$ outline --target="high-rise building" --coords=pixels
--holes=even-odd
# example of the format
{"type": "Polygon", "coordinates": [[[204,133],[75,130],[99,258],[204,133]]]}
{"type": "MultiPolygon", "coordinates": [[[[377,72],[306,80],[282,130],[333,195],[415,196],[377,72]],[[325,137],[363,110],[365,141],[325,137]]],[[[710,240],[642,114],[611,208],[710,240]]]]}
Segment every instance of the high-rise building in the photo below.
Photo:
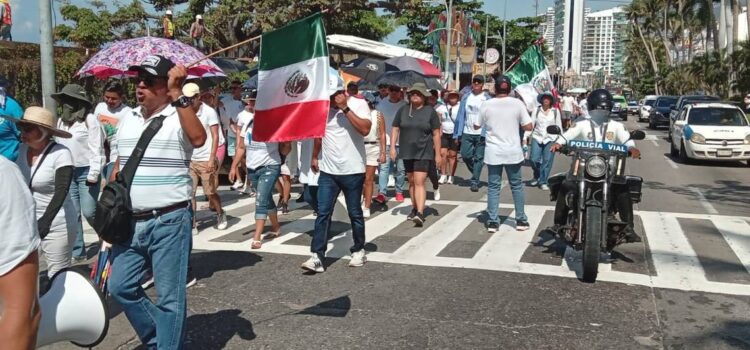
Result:
{"type": "Polygon", "coordinates": [[[588,9],[585,9],[585,0],[555,0],[555,5],[554,9],[555,15],[554,48],[554,54],[556,65],[566,70],[573,70],[578,73],[581,73],[582,46],[585,21],[585,16],[588,9]]]}
{"type": "Polygon", "coordinates": [[[554,51],[555,31],[555,11],[553,7],[549,7],[544,14],[539,15],[539,17],[542,17],[542,23],[540,27],[539,31],[545,42],[545,46],[548,51],[554,51]]]}
{"type": "Polygon", "coordinates": [[[624,10],[620,7],[616,7],[611,9],[590,13],[586,17],[586,22],[584,33],[582,63],[582,71],[594,73],[601,70],[607,75],[622,75],[624,68],[624,56],[628,22],[624,10]]]}

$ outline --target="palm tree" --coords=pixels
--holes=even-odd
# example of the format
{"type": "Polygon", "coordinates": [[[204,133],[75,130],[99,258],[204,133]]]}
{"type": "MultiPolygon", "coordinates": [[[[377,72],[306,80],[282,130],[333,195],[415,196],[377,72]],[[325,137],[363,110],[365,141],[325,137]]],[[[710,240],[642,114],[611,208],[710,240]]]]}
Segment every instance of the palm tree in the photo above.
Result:
{"type": "MultiPolygon", "coordinates": [[[[654,76],[659,77],[659,65],[655,54],[655,50],[653,45],[647,37],[649,30],[653,27],[654,23],[651,19],[652,12],[649,12],[648,3],[653,2],[653,0],[636,0],[625,8],[627,17],[631,23],[631,26],[636,35],[640,40],[642,44],[642,47],[646,52],[649,58],[654,76]]],[[[654,90],[656,94],[660,94],[658,79],[655,79],[654,86],[654,90]]]]}

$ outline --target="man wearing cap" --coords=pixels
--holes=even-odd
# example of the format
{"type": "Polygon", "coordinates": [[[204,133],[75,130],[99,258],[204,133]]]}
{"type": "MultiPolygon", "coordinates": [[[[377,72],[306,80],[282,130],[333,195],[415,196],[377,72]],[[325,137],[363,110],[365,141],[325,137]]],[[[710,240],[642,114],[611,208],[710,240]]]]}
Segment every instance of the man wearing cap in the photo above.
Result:
{"type": "Polygon", "coordinates": [[[475,130],[486,128],[486,140],[487,146],[484,160],[488,167],[488,196],[487,209],[488,217],[487,224],[489,233],[497,232],[499,225],[498,209],[500,201],[501,183],[502,173],[504,169],[510,185],[515,208],[516,230],[521,231],[528,230],[529,226],[524,208],[525,204],[524,189],[522,179],[522,167],[524,160],[523,150],[521,144],[521,136],[518,131],[518,126],[525,131],[532,131],[532,121],[526,109],[526,105],[518,99],[509,97],[512,87],[510,79],[506,76],[500,76],[495,82],[496,97],[485,102],[480,109],[480,119],[474,126],[475,130]]]}
{"type": "MultiPolygon", "coordinates": [[[[236,127],[237,125],[238,130],[242,130],[246,124],[251,129],[254,122],[255,103],[257,96],[257,90],[251,90],[243,91],[241,95],[241,100],[245,108],[237,115],[236,127]]],[[[237,182],[241,185],[236,189],[247,195],[254,196],[254,193],[251,185],[249,176],[246,177],[244,183],[241,179],[244,177],[240,174],[246,174],[246,166],[242,165],[237,169],[239,178],[237,182]],[[240,187],[244,184],[244,188],[240,187]]]]}
{"type": "Polygon", "coordinates": [[[467,166],[472,175],[470,180],[471,192],[478,192],[481,173],[484,164],[485,142],[486,129],[477,130],[472,127],[479,123],[479,117],[480,109],[483,103],[492,97],[482,90],[486,79],[483,75],[475,75],[472,80],[471,93],[464,95],[460,103],[455,127],[453,135],[455,139],[461,141],[460,150],[462,159],[467,166]]]}
{"type": "MultiPolygon", "coordinates": [[[[230,90],[231,95],[221,99],[221,103],[230,122],[230,125],[227,136],[228,142],[227,152],[230,157],[234,157],[236,152],[237,144],[237,135],[241,133],[241,126],[238,125],[238,116],[245,108],[245,104],[241,101],[242,89],[242,83],[237,80],[231,81],[230,90]]],[[[243,182],[239,181],[232,186],[232,189],[237,190],[243,186],[243,182]]]]}
{"type": "Polygon", "coordinates": [[[378,92],[375,97],[374,104],[377,107],[378,104],[389,97],[389,85],[387,84],[382,84],[382,83],[378,85],[378,92]]]}
{"type": "Polygon", "coordinates": [[[134,231],[132,239],[123,244],[114,244],[112,248],[114,270],[109,280],[109,290],[114,299],[120,304],[140,339],[148,348],[171,349],[184,349],[186,310],[186,286],[191,238],[192,213],[191,208],[192,185],[189,173],[189,164],[194,149],[204,145],[207,137],[204,127],[181,88],[188,74],[184,65],[177,66],[164,56],[148,56],[139,66],[131,66],[129,71],[137,73],[136,97],[139,105],[131,114],[120,120],[117,136],[119,157],[115,169],[122,171],[143,132],[156,117],[163,117],[163,124],[146,149],[142,160],[136,171],[130,191],[134,231]],[[156,304],[146,296],[140,283],[149,267],[153,270],[158,298],[156,304]]]}
{"type": "Polygon", "coordinates": [[[15,99],[11,97],[8,90],[9,86],[9,82],[4,77],[0,76],[0,155],[11,161],[15,161],[18,155],[19,139],[20,134],[16,124],[5,119],[9,118],[18,119],[22,117],[23,111],[20,105],[15,99]]]}
{"type": "Polygon", "coordinates": [[[164,17],[162,22],[164,37],[168,39],[174,39],[175,30],[175,26],[173,21],[172,18],[173,15],[171,10],[167,10],[164,17]]]}

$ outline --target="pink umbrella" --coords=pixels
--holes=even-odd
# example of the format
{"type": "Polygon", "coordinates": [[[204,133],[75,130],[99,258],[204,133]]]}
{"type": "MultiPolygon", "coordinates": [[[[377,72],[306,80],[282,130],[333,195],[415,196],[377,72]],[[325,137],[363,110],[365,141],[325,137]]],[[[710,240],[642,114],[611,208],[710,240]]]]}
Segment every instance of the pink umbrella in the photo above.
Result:
{"type": "Polygon", "coordinates": [[[136,72],[128,71],[128,66],[140,64],[148,55],[161,55],[171,60],[176,64],[188,65],[199,62],[187,69],[191,78],[198,78],[207,75],[214,77],[219,76],[225,76],[224,72],[213,62],[209,59],[204,59],[205,55],[193,47],[178,41],[154,37],[140,37],[116,42],[95,54],[75,75],[79,77],[94,76],[101,79],[113,77],[121,77],[134,76],[136,72]]]}
{"type": "Polygon", "coordinates": [[[428,77],[439,77],[442,75],[439,69],[435,66],[429,62],[424,60],[408,56],[400,56],[387,59],[385,62],[392,65],[397,67],[400,71],[413,71],[428,77]]]}

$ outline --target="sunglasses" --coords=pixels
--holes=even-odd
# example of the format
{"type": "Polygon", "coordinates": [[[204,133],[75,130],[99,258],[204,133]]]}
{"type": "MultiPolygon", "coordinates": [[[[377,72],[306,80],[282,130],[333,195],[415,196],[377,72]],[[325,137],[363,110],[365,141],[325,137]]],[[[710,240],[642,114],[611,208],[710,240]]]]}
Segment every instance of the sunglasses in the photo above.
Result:
{"type": "Polygon", "coordinates": [[[142,82],[147,88],[153,87],[159,79],[160,80],[164,80],[164,78],[155,77],[151,76],[139,76],[135,78],[135,82],[137,86],[138,85],[142,82]]]}

